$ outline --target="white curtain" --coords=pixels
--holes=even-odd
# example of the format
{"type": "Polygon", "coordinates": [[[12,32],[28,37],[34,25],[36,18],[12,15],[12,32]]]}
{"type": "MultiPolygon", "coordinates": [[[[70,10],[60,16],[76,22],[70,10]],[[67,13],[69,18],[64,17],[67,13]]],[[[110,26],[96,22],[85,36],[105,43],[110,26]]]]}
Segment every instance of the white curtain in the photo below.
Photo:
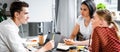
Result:
{"type": "Polygon", "coordinates": [[[57,17],[56,32],[57,31],[61,32],[61,35],[69,36],[72,32],[73,28],[75,24],[75,20],[77,17],[77,11],[76,13],[77,9],[77,4],[76,6],[77,2],[76,0],[59,0],[58,14],[57,17]]]}

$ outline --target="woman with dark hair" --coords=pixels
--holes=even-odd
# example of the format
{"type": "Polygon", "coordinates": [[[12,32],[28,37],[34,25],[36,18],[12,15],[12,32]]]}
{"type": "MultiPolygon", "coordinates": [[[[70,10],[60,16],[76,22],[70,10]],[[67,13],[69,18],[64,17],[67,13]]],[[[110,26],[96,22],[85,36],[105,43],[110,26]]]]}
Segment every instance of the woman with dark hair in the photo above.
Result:
{"type": "Polygon", "coordinates": [[[92,25],[94,30],[92,36],[91,50],[89,51],[94,52],[120,52],[120,40],[118,36],[117,32],[119,32],[119,30],[116,24],[112,19],[111,13],[107,10],[99,10],[95,12],[94,17],[92,21],[92,25]]]}
{"type": "Polygon", "coordinates": [[[95,4],[93,1],[89,0],[86,0],[81,3],[80,14],[82,15],[79,16],[76,24],[71,35],[70,34],[70,39],[65,39],[65,41],[63,41],[67,44],[71,44],[80,45],[88,45],[89,41],[88,38],[89,40],[90,35],[92,32],[92,28],[91,21],[93,14],[94,13],[96,9],[95,4]],[[80,32],[80,33],[83,37],[83,41],[73,41],[73,40],[77,35],[78,32],[80,32]],[[72,40],[71,41],[71,39],[72,39],[72,40]]]}

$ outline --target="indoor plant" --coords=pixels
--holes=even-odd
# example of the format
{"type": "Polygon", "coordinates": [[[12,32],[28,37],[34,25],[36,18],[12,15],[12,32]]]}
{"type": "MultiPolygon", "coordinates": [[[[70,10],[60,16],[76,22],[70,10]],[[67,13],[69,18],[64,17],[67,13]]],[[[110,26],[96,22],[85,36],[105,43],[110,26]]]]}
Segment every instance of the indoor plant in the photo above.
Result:
{"type": "Polygon", "coordinates": [[[4,3],[2,7],[1,9],[0,7],[0,22],[7,19],[6,13],[7,3],[4,3]]]}

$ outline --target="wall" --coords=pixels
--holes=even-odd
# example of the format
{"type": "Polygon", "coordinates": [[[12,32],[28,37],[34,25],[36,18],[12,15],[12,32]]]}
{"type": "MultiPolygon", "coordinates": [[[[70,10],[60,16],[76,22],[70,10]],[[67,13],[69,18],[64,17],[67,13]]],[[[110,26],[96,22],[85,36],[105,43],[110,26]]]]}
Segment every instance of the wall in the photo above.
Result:
{"type": "Polygon", "coordinates": [[[29,22],[51,22],[53,18],[52,14],[53,6],[53,1],[55,0],[23,0],[29,4],[29,13],[30,19],[29,17],[29,22]]]}

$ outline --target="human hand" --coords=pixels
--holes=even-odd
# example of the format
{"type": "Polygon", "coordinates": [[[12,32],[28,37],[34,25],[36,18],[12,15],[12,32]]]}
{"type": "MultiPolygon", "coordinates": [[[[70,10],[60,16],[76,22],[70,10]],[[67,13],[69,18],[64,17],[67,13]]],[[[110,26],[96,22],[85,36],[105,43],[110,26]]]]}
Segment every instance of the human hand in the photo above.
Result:
{"type": "Polygon", "coordinates": [[[71,39],[64,39],[65,44],[68,45],[73,45],[74,43],[75,42],[71,39]]]}
{"type": "Polygon", "coordinates": [[[53,49],[51,48],[54,48],[54,40],[49,41],[46,45],[45,43],[44,47],[46,51],[53,49]]]}
{"type": "Polygon", "coordinates": [[[52,41],[47,42],[47,44],[45,44],[42,48],[37,51],[38,52],[44,52],[52,49],[53,47],[54,49],[54,40],[50,40],[52,41]]]}

